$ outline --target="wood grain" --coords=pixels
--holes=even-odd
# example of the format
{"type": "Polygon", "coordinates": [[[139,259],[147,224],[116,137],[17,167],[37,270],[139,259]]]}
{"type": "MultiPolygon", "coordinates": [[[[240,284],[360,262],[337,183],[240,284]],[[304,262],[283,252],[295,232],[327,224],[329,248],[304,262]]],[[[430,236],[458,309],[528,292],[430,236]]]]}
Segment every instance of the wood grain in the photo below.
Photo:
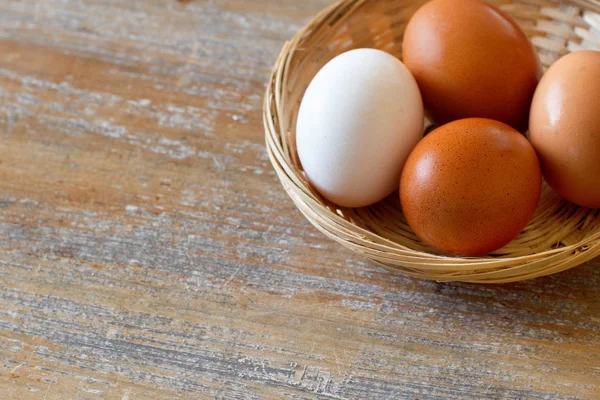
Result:
{"type": "Polygon", "coordinates": [[[321,236],[295,209],[274,176],[264,151],[261,109],[265,81],[284,40],[292,36],[311,16],[331,2],[326,0],[196,0],[184,3],[174,0],[2,0],[0,6],[0,391],[6,399],[459,399],[600,399],[600,261],[557,276],[505,286],[442,284],[411,279],[369,265],[321,236]]]}

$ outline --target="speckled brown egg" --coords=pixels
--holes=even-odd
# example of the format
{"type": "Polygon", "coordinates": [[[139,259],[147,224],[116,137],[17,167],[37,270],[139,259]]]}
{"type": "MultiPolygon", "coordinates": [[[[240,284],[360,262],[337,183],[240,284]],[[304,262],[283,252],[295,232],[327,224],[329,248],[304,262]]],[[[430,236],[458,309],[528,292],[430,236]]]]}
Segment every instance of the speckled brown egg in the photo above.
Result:
{"type": "Polygon", "coordinates": [[[533,216],[541,196],[542,176],[540,164],[533,148],[526,138],[508,125],[488,119],[473,118],[455,121],[442,126],[431,133],[420,142],[410,155],[403,171],[400,184],[400,198],[404,214],[410,226],[421,240],[444,253],[466,256],[483,256],[501,248],[517,237],[533,216]]]}
{"type": "Polygon", "coordinates": [[[533,100],[530,123],[530,139],[539,156],[546,180],[560,195],[574,203],[585,207],[600,208],[600,52],[592,51],[579,51],[565,56],[552,65],[540,83],[533,100]]]}
{"type": "Polygon", "coordinates": [[[526,131],[531,100],[542,73],[540,61],[530,41],[514,20],[499,10],[478,0],[434,0],[427,3],[416,12],[408,23],[403,42],[403,60],[418,82],[426,108],[438,125],[462,118],[479,117],[494,119],[508,124],[521,131],[526,131]]]}

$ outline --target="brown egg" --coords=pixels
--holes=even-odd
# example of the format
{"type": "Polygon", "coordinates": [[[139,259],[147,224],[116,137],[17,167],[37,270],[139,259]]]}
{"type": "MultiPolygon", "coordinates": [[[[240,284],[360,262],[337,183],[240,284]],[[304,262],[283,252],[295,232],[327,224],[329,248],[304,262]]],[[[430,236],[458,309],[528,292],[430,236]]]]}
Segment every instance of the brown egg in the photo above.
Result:
{"type": "Polygon", "coordinates": [[[497,9],[477,0],[434,0],[427,3],[416,12],[408,23],[403,42],[403,60],[418,82],[426,108],[438,124],[469,117],[480,117],[494,119],[508,124],[522,131],[526,131],[531,100],[542,73],[540,61],[532,44],[514,20],[497,9]]]}
{"type": "Polygon", "coordinates": [[[530,139],[539,156],[546,180],[562,196],[572,202],[585,207],[600,208],[600,52],[592,51],[579,51],[565,56],[553,64],[541,81],[533,99],[530,122],[530,139]]]}
{"type": "Polygon", "coordinates": [[[423,139],[410,155],[403,171],[400,184],[400,198],[404,214],[410,226],[421,240],[445,253],[468,256],[484,256],[506,245],[520,233],[533,216],[541,195],[542,177],[540,165],[533,148],[524,136],[507,125],[488,119],[473,118],[455,121],[438,128],[423,139]]]}

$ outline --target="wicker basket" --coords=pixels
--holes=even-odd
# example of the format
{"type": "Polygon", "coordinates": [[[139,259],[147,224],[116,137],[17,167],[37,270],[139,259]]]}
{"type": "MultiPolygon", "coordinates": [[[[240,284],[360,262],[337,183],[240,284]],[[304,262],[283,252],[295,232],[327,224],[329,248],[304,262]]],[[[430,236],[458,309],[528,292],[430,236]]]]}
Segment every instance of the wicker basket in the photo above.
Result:
{"type": "MultiPolygon", "coordinates": [[[[301,99],[309,83],[323,65],[339,54],[354,48],[371,47],[381,49],[400,57],[403,32],[410,17],[425,1],[421,0],[343,0],[322,11],[285,46],[275,66],[268,86],[264,107],[264,120],[267,148],[270,159],[285,189],[298,208],[315,227],[347,248],[387,268],[413,276],[441,281],[458,281],[484,283],[500,283],[524,280],[561,272],[586,262],[600,255],[600,211],[584,209],[564,201],[546,186],[536,214],[522,234],[506,247],[485,258],[456,258],[437,254],[414,235],[401,213],[397,193],[372,206],[359,209],[340,208],[321,197],[308,183],[299,163],[295,146],[295,124],[301,99]]],[[[515,18],[532,40],[545,68],[566,53],[580,49],[600,49],[600,2],[588,0],[573,0],[561,3],[545,0],[501,0],[491,2],[515,18]]]]}

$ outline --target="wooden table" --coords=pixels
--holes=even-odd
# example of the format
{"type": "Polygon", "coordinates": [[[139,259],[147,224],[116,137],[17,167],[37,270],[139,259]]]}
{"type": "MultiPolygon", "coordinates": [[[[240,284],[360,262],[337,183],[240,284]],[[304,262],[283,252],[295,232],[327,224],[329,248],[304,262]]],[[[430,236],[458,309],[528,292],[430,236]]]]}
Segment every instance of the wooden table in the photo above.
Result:
{"type": "Polygon", "coordinates": [[[330,0],[70,0],[1,0],[0,11],[0,399],[410,399],[490,398],[600,399],[600,265],[598,261],[557,276],[506,286],[443,284],[411,279],[373,266],[325,238],[305,221],[279,185],[264,151],[261,109],[266,78],[283,43],[330,0]]]}

